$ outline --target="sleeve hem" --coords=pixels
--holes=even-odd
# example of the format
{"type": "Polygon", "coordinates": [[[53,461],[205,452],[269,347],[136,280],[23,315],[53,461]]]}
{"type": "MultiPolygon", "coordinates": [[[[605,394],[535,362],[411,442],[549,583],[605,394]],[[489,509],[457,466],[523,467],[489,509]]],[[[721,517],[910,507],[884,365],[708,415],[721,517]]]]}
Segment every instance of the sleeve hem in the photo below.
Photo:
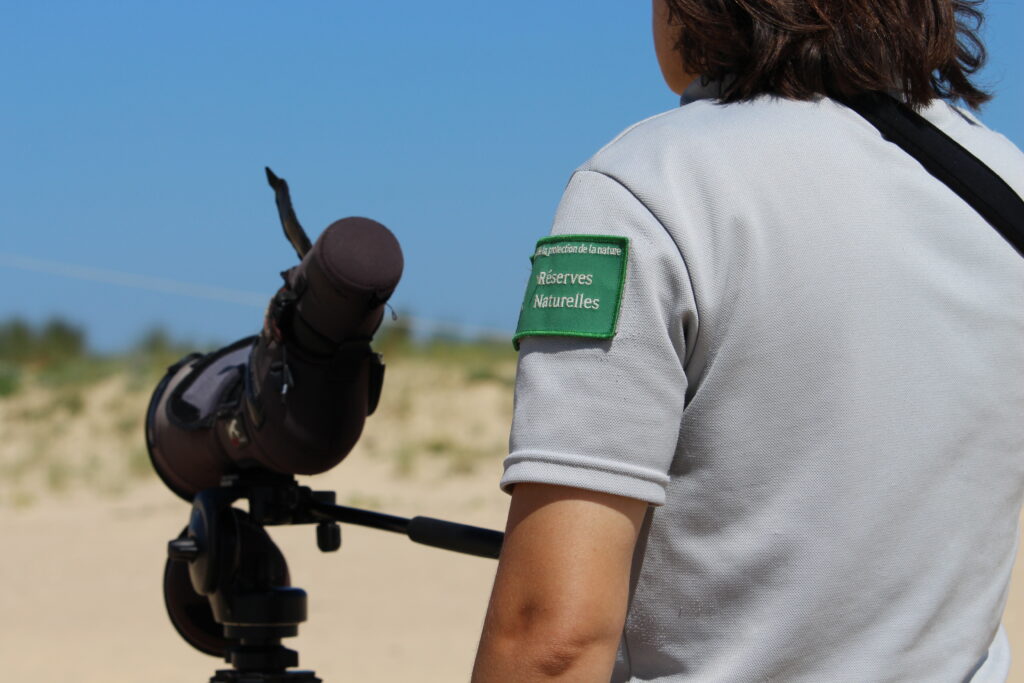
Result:
{"type": "Polygon", "coordinates": [[[501,481],[501,489],[509,494],[516,483],[540,483],[573,487],[642,500],[656,506],[664,505],[666,498],[666,489],[669,479],[667,475],[647,468],[611,462],[597,458],[545,452],[514,452],[504,462],[505,471],[501,481]]]}

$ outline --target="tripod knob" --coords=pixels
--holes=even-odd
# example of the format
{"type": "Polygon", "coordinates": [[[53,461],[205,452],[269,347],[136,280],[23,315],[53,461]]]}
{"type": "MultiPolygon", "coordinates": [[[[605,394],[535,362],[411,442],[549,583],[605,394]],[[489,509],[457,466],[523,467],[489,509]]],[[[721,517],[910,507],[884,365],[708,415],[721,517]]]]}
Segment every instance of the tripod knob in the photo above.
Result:
{"type": "Polygon", "coordinates": [[[171,560],[189,562],[198,557],[201,551],[195,539],[190,537],[185,537],[173,540],[168,543],[168,556],[171,560]]]}
{"type": "Polygon", "coordinates": [[[317,526],[317,540],[318,548],[323,552],[333,552],[340,549],[342,542],[340,526],[335,522],[320,522],[317,526]]]}

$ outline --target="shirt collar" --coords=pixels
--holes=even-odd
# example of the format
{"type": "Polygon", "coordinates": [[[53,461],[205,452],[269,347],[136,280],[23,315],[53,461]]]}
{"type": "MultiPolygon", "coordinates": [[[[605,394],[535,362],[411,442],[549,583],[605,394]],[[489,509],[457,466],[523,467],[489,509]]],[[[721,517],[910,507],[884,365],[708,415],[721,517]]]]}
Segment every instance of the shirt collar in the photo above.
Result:
{"type": "Polygon", "coordinates": [[[680,105],[684,106],[700,100],[721,98],[723,89],[724,81],[718,80],[707,80],[702,77],[698,77],[691,84],[682,94],[680,98],[680,105]]]}
{"type": "MultiPolygon", "coordinates": [[[[724,80],[708,80],[698,76],[682,94],[680,98],[680,105],[684,106],[702,100],[712,100],[720,98],[725,85],[729,82],[729,77],[724,80]]],[[[936,99],[923,108],[919,113],[936,125],[941,125],[948,122],[954,114],[958,114],[970,123],[981,123],[970,112],[954,107],[950,103],[940,99],[936,99]]],[[[893,91],[889,93],[897,99],[901,100],[905,99],[899,91],[893,91]]]]}

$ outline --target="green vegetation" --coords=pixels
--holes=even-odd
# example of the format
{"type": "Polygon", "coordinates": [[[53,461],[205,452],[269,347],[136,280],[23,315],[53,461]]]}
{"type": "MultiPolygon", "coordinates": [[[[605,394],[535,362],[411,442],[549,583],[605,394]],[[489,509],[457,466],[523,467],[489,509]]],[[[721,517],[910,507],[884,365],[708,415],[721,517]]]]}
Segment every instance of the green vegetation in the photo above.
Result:
{"type": "Polygon", "coordinates": [[[127,351],[117,354],[99,354],[90,350],[82,328],[57,318],[35,325],[19,318],[0,323],[0,437],[0,506],[27,507],[45,495],[63,495],[75,489],[88,489],[103,495],[120,495],[133,480],[154,476],[144,444],[142,421],[150,393],[167,366],[192,350],[191,345],[172,338],[165,330],[151,330],[127,351]]]}
{"type": "MultiPolygon", "coordinates": [[[[105,355],[89,351],[84,331],[74,324],[55,318],[36,326],[16,317],[0,324],[0,399],[16,394],[30,383],[57,390],[87,387],[117,374],[126,374],[139,389],[147,388],[160,377],[168,366],[190,352],[212,350],[216,345],[200,345],[177,339],[161,327],[149,331],[128,350],[119,354],[105,355]]],[[[383,354],[386,360],[419,360],[448,367],[455,366],[462,369],[464,378],[471,382],[494,382],[504,385],[511,384],[516,355],[507,339],[466,340],[442,333],[426,339],[415,339],[409,326],[400,320],[381,329],[373,344],[375,350],[383,354]]]]}
{"type": "Polygon", "coordinates": [[[19,368],[7,362],[0,361],[0,399],[13,395],[18,391],[21,385],[21,372],[19,368]]]}
{"type": "Polygon", "coordinates": [[[423,361],[432,365],[455,371],[452,375],[473,383],[485,383],[492,382],[507,387],[513,386],[516,354],[509,340],[484,339],[468,340],[442,334],[419,342],[414,341],[404,332],[398,332],[396,340],[393,326],[379,344],[373,346],[384,355],[386,361],[390,359],[423,361]]]}
{"type": "Polygon", "coordinates": [[[64,321],[52,320],[35,327],[20,318],[0,323],[0,399],[16,395],[24,386],[25,373],[29,373],[50,379],[57,370],[59,375],[69,363],[76,362],[83,358],[85,349],[85,336],[80,329],[64,321]]]}
{"type": "MultiPolygon", "coordinates": [[[[149,332],[124,354],[102,355],[89,350],[84,333],[81,328],[60,319],[52,319],[36,326],[17,318],[0,323],[0,400],[17,394],[30,384],[51,389],[73,389],[87,387],[119,373],[125,373],[134,379],[140,389],[161,374],[165,368],[190,350],[189,344],[173,340],[165,330],[157,329],[149,332]]],[[[62,407],[76,411],[74,392],[64,394],[62,407]]]]}
{"type": "Polygon", "coordinates": [[[126,465],[128,475],[134,478],[144,479],[155,475],[150,459],[148,451],[144,446],[140,445],[130,451],[126,465]]]}
{"type": "Polygon", "coordinates": [[[406,442],[397,447],[391,455],[394,462],[394,475],[401,478],[408,478],[413,476],[416,472],[416,452],[414,448],[406,442]]]}
{"type": "MultiPolygon", "coordinates": [[[[0,509],[25,507],[51,496],[65,496],[85,490],[104,496],[120,496],[139,480],[155,476],[144,443],[143,417],[153,389],[168,367],[192,350],[208,350],[176,339],[163,329],[151,330],[129,349],[117,354],[101,354],[90,350],[82,329],[61,319],[34,324],[21,320],[0,321],[0,467],[0,509]]],[[[406,324],[388,324],[372,345],[384,355],[388,370],[381,404],[356,448],[366,457],[386,463],[396,477],[460,476],[475,472],[480,464],[495,464],[505,451],[516,355],[507,339],[469,341],[442,334],[429,338],[416,338],[406,324]]]]}
{"type": "Polygon", "coordinates": [[[378,510],[385,507],[380,497],[359,492],[353,492],[346,497],[341,503],[348,506],[374,510],[378,510]]]}
{"type": "Polygon", "coordinates": [[[0,359],[9,362],[21,364],[40,364],[45,365],[83,355],[85,348],[85,336],[81,329],[65,321],[53,319],[39,326],[33,326],[22,319],[14,319],[0,324],[0,359]]]}

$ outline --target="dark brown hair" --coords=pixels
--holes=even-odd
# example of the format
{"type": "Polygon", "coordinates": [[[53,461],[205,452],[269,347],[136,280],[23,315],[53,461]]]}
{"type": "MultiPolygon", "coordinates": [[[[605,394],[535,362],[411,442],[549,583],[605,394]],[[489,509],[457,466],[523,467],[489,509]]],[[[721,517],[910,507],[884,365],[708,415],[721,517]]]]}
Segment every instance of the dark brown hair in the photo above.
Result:
{"type": "Polygon", "coordinates": [[[727,102],[742,101],[766,93],[797,99],[810,99],[818,95],[847,96],[868,91],[901,92],[907,103],[918,108],[936,97],[959,100],[976,109],[992,98],[970,78],[983,66],[987,54],[978,34],[983,21],[982,0],[666,0],[671,23],[680,31],[677,49],[688,72],[725,83],[721,99],[727,102]]]}

